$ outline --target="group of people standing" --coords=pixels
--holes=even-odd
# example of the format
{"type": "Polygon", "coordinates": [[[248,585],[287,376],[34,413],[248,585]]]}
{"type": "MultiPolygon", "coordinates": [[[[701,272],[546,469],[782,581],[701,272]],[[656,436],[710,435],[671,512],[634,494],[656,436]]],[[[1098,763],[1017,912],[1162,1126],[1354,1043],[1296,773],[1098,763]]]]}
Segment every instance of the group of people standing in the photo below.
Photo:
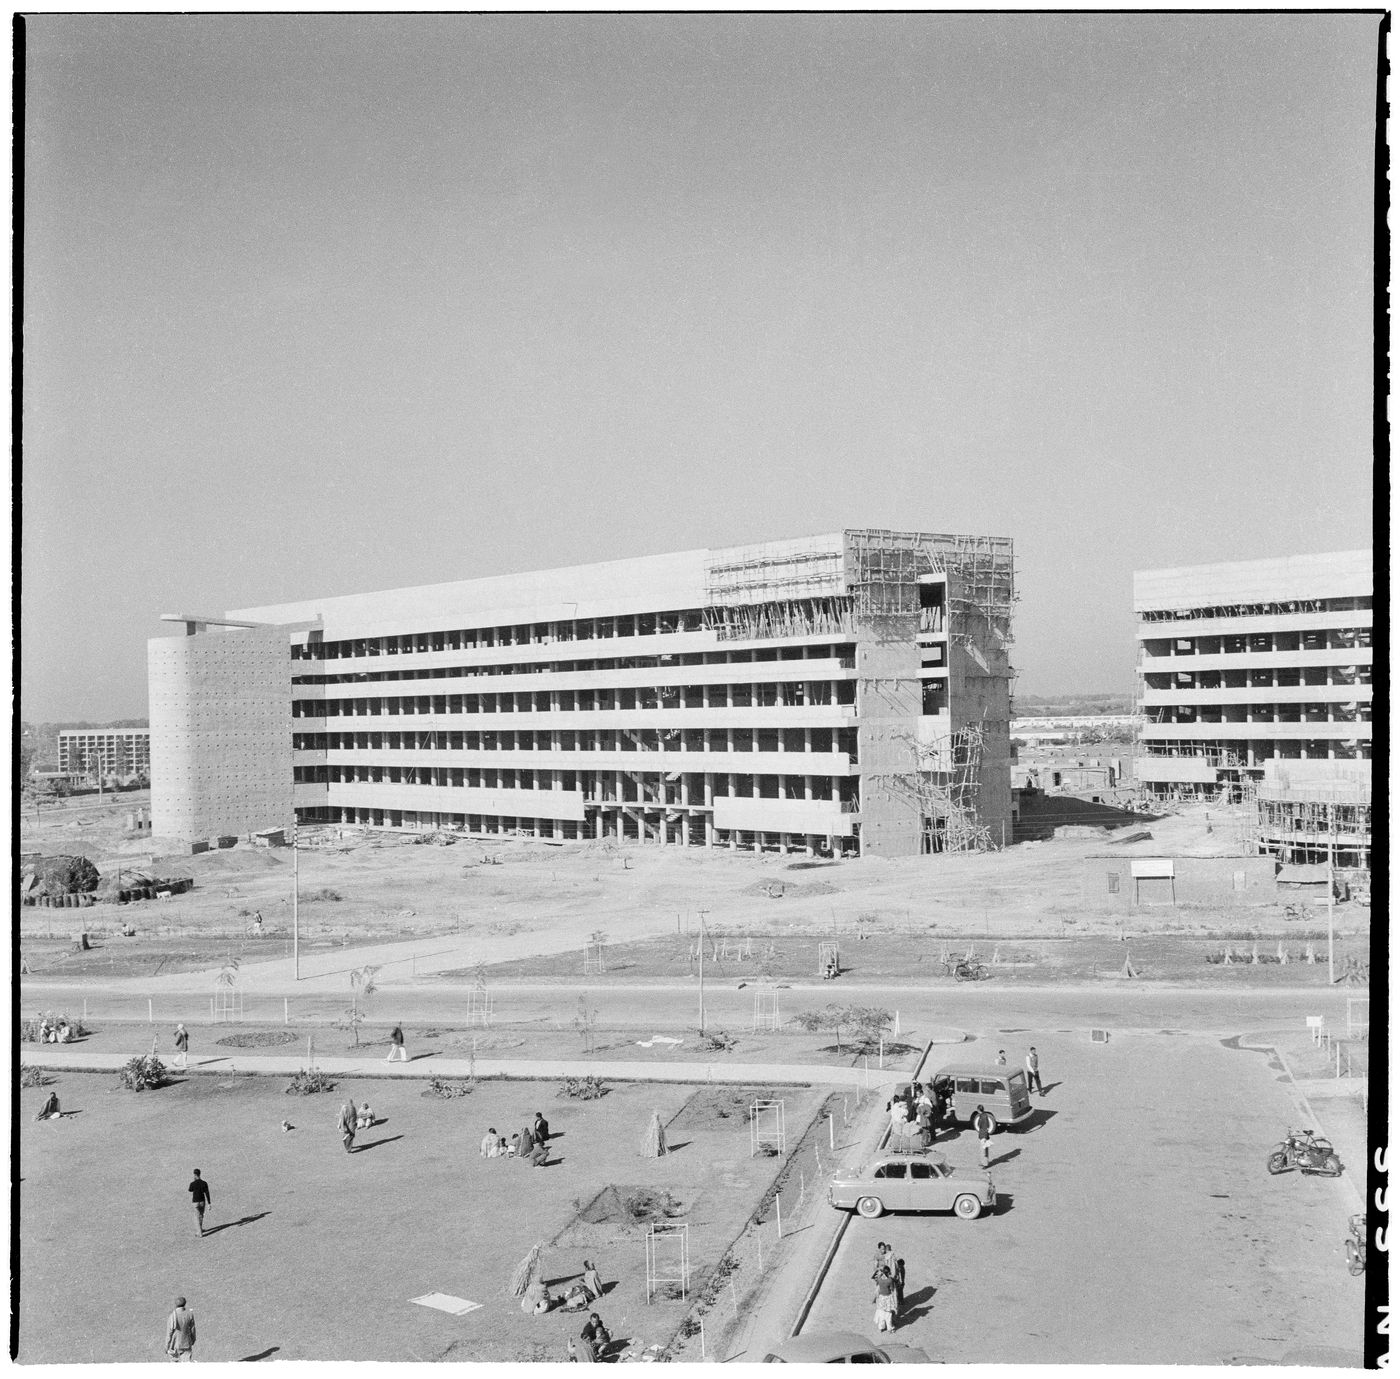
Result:
{"type": "Polygon", "coordinates": [[[872,1279],[875,1285],[874,1306],[874,1328],[878,1331],[893,1331],[899,1314],[903,1307],[905,1275],[905,1261],[901,1258],[894,1258],[890,1244],[879,1242],[876,1249],[875,1264],[872,1279]]]}
{"type": "Polygon", "coordinates": [[[933,1083],[927,1085],[917,1082],[896,1093],[887,1107],[891,1117],[891,1131],[902,1136],[917,1134],[921,1148],[930,1148],[936,1139],[938,1127],[944,1122],[951,1093],[947,1080],[935,1078],[933,1083]]]}

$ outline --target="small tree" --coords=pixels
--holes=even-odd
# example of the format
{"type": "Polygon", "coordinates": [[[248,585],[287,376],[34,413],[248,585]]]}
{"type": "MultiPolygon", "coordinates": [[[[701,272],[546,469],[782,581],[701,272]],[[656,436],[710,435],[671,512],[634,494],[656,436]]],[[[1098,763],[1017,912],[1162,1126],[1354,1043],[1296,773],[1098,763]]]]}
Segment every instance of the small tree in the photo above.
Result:
{"type": "Polygon", "coordinates": [[[801,1027],[809,1032],[831,1031],[835,1034],[838,1054],[842,1052],[842,1031],[849,1031],[857,1037],[852,1041],[855,1051],[867,1050],[877,1042],[884,1029],[892,1023],[892,1013],[881,1008],[852,1005],[830,1004],[818,1010],[797,1012],[792,1018],[801,1027]]]}
{"type": "Polygon", "coordinates": [[[573,1021],[574,1028],[580,1033],[586,1054],[591,1057],[595,1051],[595,1032],[598,1016],[597,1006],[590,1004],[586,995],[580,995],[578,999],[577,1013],[573,1021]]]}
{"type": "Polygon", "coordinates": [[[375,979],[379,966],[366,965],[350,971],[350,980],[352,999],[346,1013],[346,1020],[353,1033],[355,1046],[359,1048],[358,1029],[365,1016],[360,1004],[369,1000],[377,991],[375,979]]]}

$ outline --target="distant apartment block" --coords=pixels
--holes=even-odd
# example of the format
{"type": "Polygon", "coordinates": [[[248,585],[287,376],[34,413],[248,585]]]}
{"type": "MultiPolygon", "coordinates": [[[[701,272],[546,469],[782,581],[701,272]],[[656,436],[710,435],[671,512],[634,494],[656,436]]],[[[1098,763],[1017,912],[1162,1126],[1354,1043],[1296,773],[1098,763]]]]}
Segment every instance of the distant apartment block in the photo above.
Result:
{"type": "Polygon", "coordinates": [[[77,777],[92,774],[122,778],[150,774],[150,728],[96,728],[59,730],[57,741],[59,771],[77,777]]]}
{"type": "Polygon", "coordinates": [[[1145,788],[1161,798],[1218,797],[1258,799],[1261,848],[1295,863],[1325,860],[1330,850],[1337,865],[1369,867],[1372,734],[1372,563],[1370,551],[1349,551],[1138,572],[1134,576],[1134,606],[1138,621],[1141,736],[1136,776],[1145,788]]]}
{"type": "Polygon", "coordinates": [[[999,845],[1010,839],[1009,737],[1012,546],[1008,538],[849,530],[803,540],[674,554],[233,611],[225,622],[179,614],[189,635],[150,642],[155,833],[197,837],[303,821],[534,837],[891,856],[999,845]]]}

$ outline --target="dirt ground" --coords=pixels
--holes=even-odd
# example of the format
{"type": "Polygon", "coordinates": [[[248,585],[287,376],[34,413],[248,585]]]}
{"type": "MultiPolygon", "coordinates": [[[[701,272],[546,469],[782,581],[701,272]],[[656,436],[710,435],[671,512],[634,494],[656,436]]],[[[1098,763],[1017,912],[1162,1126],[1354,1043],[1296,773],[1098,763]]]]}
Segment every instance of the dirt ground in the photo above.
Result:
{"type": "MultiPolygon", "coordinates": [[[[45,1091],[27,1089],[16,1097],[20,1126],[20,1361],[29,1363],[159,1361],[163,1324],[177,1294],[186,1295],[198,1319],[200,1361],[269,1358],[283,1360],[561,1360],[582,1319],[559,1312],[527,1318],[506,1289],[512,1270],[536,1241],[544,1241],[543,1275],[556,1288],[579,1273],[586,1255],[610,1287],[597,1309],[615,1336],[664,1343],[682,1318],[679,1302],[645,1303],[645,1230],[636,1224],[580,1222],[577,1215],[610,1184],[666,1192],[682,1204],[696,1286],[762,1200],[776,1161],[751,1157],[747,1119],[686,1112],[695,1089],[679,1085],[628,1085],[594,1102],[561,1100],[545,1084],[482,1084],[472,1096],[443,1100],[421,1095],[421,1084],[352,1082],[327,1095],[287,1097],[278,1079],[196,1077],[140,1094],[120,1090],[114,1076],[61,1075],[53,1086],[72,1115],[39,1124],[31,1119],[45,1091]],[[488,1126],[509,1133],[538,1108],[556,1133],[546,1168],[479,1157],[479,1141],[488,1126]],[[345,1155],[334,1126],[345,1092],[373,1104],[381,1123],[360,1135],[358,1153],[345,1155]],[[642,1159],[636,1149],[653,1108],[678,1125],[664,1159],[642,1159]],[[185,1189],[196,1165],[213,1187],[212,1233],[201,1240],[185,1189]],[[435,1291],[481,1303],[480,1309],[458,1318],[409,1301],[435,1291]]],[[[823,1099],[819,1092],[788,1091],[790,1124],[805,1124],[823,1099]]]]}
{"type": "MultiPolygon", "coordinates": [[[[347,829],[343,843],[299,850],[299,925],[304,947],[448,932],[488,935],[603,931],[619,942],[661,930],[693,934],[703,913],[713,934],[787,936],[927,931],[933,943],[959,937],[984,941],[1160,931],[1199,935],[1260,929],[1287,935],[1326,921],[1320,909],[1310,924],[1285,924],[1282,907],[1148,909],[1125,917],[1086,911],[1081,902],[1082,858],[1102,848],[1102,838],[1033,840],[987,854],[829,862],[770,854],[495,839],[442,846],[412,841],[428,835],[361,834],[347,829]]],[[[227,952],[247,959],[278,956],[291,933],[291,850],[249,847],[153,860],[150,841],[123,833],[128,797],[117,808],[75,804],[19,819],[21,851],[83,851],[106,877],[121,867],[193,876],[195,889],[172,898],[74,910],[24,909],[19,918],[25,953],[38,967],[75,974],[100,964],[61,954],[79,930],[107,936],[129,921],[139,931],[122,952],[104,950],[106,976],[143,975],[221,960],[227,952]],[[267,937],[249,938],[249,923],[260,912],[267,937]]],[[[1229,853],[1237,848],[1234,827],[1220,809],[1195,806],[1145,825],[1166,852],[1229,853]]],[[[1346,904],[1336,914],[1342,936],[1369,932],[1369,910],[1346,904]]]]}
{"type": "MultiPolygon", "coordinates": [[[[907,1263],[906,1310],[892,1340],[923,1347],[932,1359],[952,1363],[1137,1363],[1218,1365],[1243,1355],[1277,1363],[1288,1351],[1318,1345],[1360,1358],[1363,1280],[1347,1275],[1343,1246],[1354,1195],[1346,1181],[1266,1173],[1265,1156],[1296,1114],[1286,1076],[1269,1055],[1194,1036],[1123,1036],[1096,1047],[1082,1037],[1027,1032],[1014,1037],[1038,1044],[1048,1095],[1034,1104],[1050,1114],[1034,1129],[997,1135],[991,1171],[1001,1199],[996,1215],[966,1224],[949,1216],[901,1214],[851,1223],[806,1329],[849,1328],[873,1335],[870,1274],[876,1241],[887,1241],[907,1263]]],[[[952,1163],[972,1167],[978,1159],[973,1137],[966,1129],[944,1151],[952,1163]]]]}

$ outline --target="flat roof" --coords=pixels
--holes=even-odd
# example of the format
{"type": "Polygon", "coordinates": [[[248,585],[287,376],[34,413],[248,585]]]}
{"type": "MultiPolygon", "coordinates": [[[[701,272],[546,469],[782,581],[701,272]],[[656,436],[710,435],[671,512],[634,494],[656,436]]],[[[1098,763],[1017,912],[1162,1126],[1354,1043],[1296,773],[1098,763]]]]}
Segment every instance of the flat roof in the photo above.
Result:
{"type": "Polygon", "coordinates": [[[1365,549],[1135,571],[1133,577],[1133,611],[1169,611],[1231,604],[1365,596],[1373,593],[1372,552],[1365,549]]]}

